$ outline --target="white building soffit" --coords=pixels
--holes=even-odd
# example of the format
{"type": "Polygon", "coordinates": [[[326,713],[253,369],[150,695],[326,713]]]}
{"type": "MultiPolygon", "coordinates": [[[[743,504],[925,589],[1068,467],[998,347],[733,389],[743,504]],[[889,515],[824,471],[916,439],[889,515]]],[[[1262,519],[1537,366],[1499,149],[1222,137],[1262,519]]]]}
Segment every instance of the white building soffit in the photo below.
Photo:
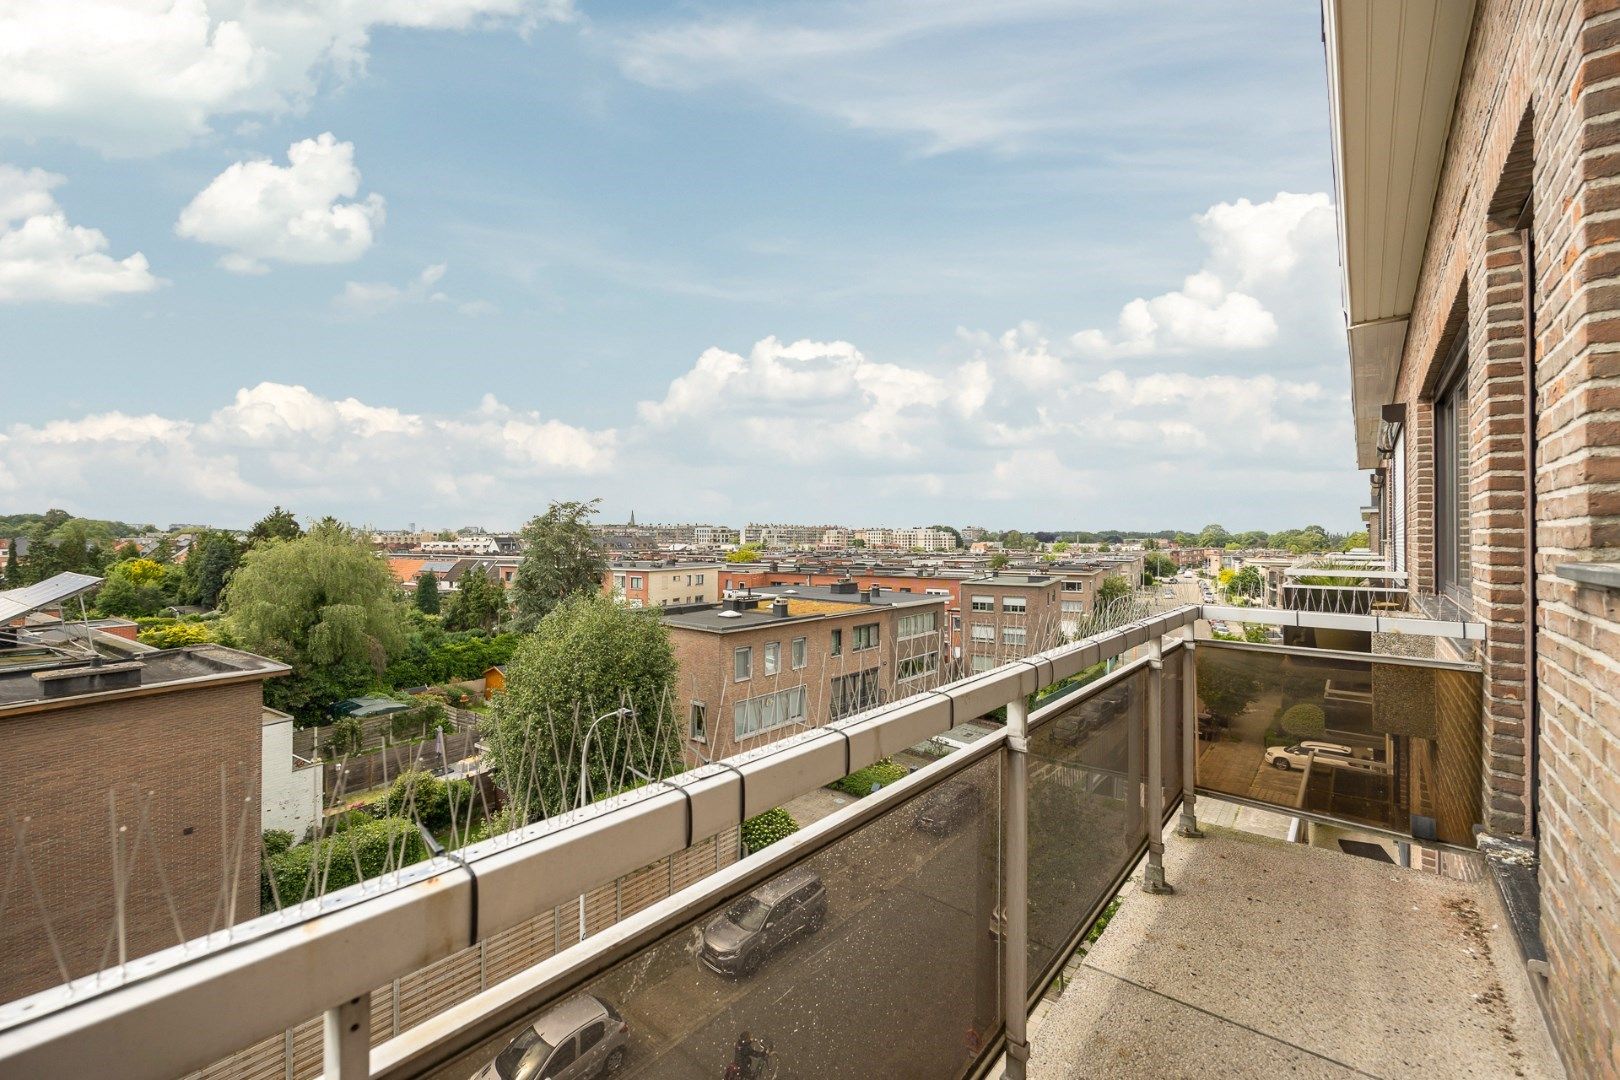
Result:
{"type": "Polygon", "coordinates": [[[1474,14],[1473,0],[1323,0],[1343,293],[1348,324],[1359,467],[1376,467],[1375,439],[1379,407],[1390,400],[1418,281],[1461,70],[1474,14]]]}

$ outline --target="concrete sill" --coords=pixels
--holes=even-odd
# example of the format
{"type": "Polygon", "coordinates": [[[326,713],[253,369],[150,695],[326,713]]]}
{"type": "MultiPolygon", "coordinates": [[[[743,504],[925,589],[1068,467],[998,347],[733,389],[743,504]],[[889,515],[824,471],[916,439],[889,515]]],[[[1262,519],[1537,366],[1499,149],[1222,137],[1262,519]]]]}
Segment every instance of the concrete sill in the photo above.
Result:
{"type": "Polygon", "coordinates": [[[1585,563],[1565,563],[1554,568],[1557,576],[1581,585],[1620,591],[1620,564],[1608,563],[1587,562],[1585,563]]]}

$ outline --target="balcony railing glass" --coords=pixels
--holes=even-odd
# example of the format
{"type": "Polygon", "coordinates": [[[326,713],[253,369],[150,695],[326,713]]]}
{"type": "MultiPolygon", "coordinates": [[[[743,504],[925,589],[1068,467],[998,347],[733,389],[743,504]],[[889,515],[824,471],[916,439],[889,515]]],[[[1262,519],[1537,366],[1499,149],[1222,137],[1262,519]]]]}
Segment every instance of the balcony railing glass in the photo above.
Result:
{"type": "Polygon", "coordinates": [[[1289,810],[1304,810],[1419,838],[1466,846],[1472,843],[1472,825],[1480,819],[1480,671],[1472,665],[1217,642],[1197,646],[1197,680],[1200,708],[1197,787],[1289,810]]]}

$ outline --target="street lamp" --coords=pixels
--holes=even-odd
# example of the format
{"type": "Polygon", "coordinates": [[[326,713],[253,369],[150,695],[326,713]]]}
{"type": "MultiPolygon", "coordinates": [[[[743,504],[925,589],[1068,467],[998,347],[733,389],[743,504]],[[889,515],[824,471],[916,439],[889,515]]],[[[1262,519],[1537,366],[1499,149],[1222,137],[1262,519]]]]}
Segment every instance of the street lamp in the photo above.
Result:
{"type": "Polygon", "coordinates": [[[633,712],[625,706],[596,717],[587,728],[581,746],[579,793],[577,808],[581,808],[585,805],[589,779],[587,760],[590,741],[600,723],[609,718],[622,718],[633,712]]]}

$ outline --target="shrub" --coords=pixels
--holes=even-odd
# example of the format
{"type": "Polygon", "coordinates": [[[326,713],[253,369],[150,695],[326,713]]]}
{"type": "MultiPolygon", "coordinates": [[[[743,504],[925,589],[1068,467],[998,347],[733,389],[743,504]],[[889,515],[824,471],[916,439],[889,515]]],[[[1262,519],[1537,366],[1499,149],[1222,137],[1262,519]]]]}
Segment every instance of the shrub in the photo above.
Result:
{"type": "Polygon", "coordinates": [[[265,860],[263,890],[267,911],[272,908],[274,899],[270,887],[271,880],[283,906],[295,904],[309,896],[315,896],[324,877],[324,893],[343,888],[426,858],[427,850],[415,822],[391,817],[354,825],[313,842],[293,846],[265,860]]]}
{"type": "Polygon", "coordinates": [[[798,831],[799,824],[786,809],[778,807],[744,821],[741,832],[743,845],[747,853],[752,854],[798,831]]]}
{"type": "Polygon", "coordinates": [[[906,769],[887,758],[883,758],[827,786],[857,797],[864,797],[872,792],[874,784],[886,786],[898,781],[908,774],[906,769]]]}
{"type": "Polygon", "coordinates": [[[199,622],[174,622],[163,626],[145,630],[138,633],[138,640],[142,643],[161,649],[168,649],[197,644],[208,643],[216,640],[215,634],[209,626],[199,622]]]}
{"type": "Polygon", "coordinates": [[[476,790],[471,781],[463,780],[446,781],[421,768],[401,773],[383,797],[371,807],[378,817],[402,817],[408,815],[436,832],[454,821],[459,829],[464,829],[476,797],[476,790]]]}
{"type": "Polygon", "coordinates": [[[264,830],[262,837],[262,843],[265,857],[270,858],[281,854],[293,846],[293,836],[290,831],[277,829],[264,830]]]}
{"type": "Polygon", "coordinates": [[[514,807],[509,806],[484,819],[468,836],[468,843],[476,842],[505,834],[521,827],[527,823],[514,807]]]}
{"type": "Polygon", "coordinates": [[[364,742],[364,730],[360,720],[352,716],[339,718],[331,726],[330,735],[323,749],[328,756],[337,757],[359,753],[364,742]]]}
{"type": "Polygon", "coordinates": [[[1280,718],[1280,724],[1284,731],[1298,738],[1309,738],[1322,735],[1325,730],[1325,714],[1321,707],[1307,702],[1293,706],[1285,711],[1280,718]]]}

